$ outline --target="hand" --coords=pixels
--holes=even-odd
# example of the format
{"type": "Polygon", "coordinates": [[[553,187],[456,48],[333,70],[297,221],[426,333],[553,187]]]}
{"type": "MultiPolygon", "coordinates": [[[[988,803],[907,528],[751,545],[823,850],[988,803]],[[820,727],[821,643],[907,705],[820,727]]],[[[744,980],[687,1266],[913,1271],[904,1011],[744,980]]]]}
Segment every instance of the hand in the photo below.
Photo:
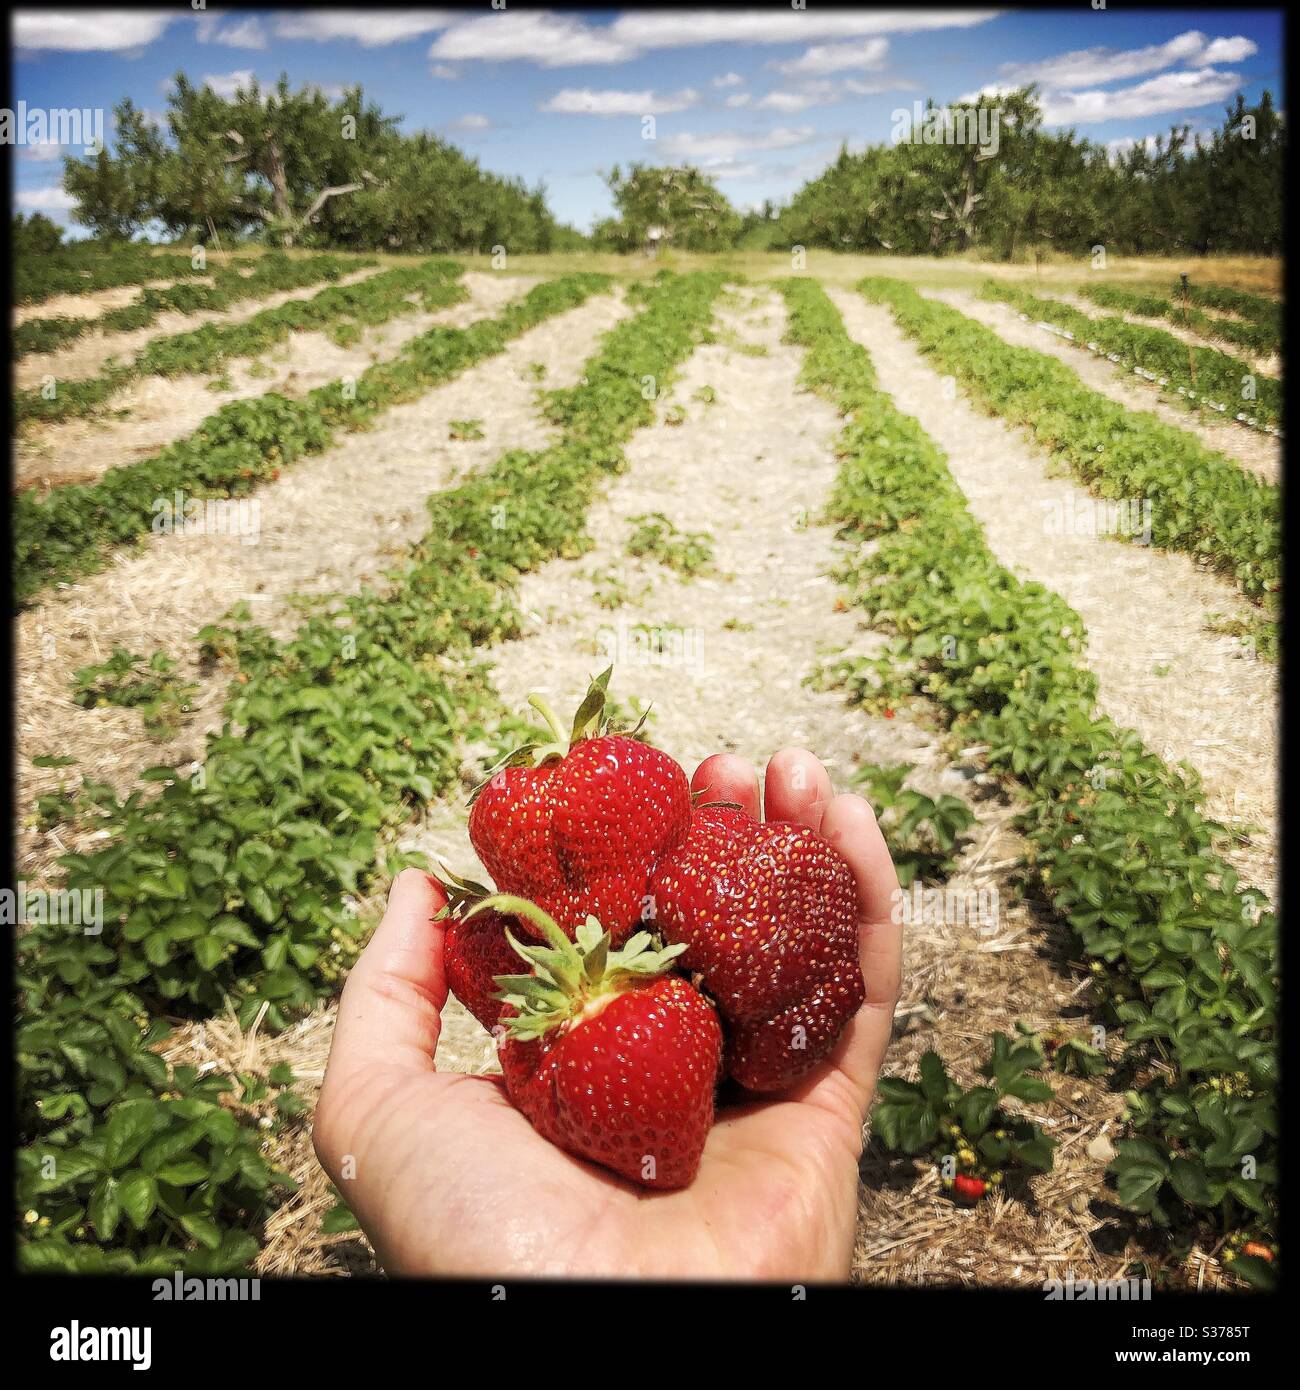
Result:
{"type": "MultiPolygon", "coordinates": [[[[828,1061],[784,1095],[721,1105],[694,1184],[681,1192],[651,1193],[553,1146],[510,1103],[500,1077],[436,1073],[433,1060],[448,992],[443,971],[443,926],[432,918],[445,904],[441,889],[424,873],[409,868],[396,879],[384,919],[350,974],[339,1005],[335,1036],[314,1123],[315,1151],[370,1238],[385,1269],[392,1275],[557,1275],[810,1282],[848,1278],[853,1250],[862,1131],[890,1034],[901,974],[901,927],[891,919],[897,876],[871,808],[857,795],[835,796],[823,764],[804,750],[786,749],[771,760],[766,771],[766,816],[815,827],[843,853],[857,880],[866,999],[828,1061]]],[[[759,814],[758,781],[751,766],[734,755],[717,755],[700,764],[691,786],[759,814]]]]}

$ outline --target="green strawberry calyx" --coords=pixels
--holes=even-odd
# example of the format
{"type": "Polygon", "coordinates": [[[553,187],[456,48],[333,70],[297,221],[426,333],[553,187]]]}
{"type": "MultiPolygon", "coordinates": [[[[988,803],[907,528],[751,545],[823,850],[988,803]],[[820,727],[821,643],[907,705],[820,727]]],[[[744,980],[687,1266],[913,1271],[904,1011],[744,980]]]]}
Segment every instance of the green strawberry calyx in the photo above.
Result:
{"type": "Polygon", "coordinates": [[[439,859],[435,858],[436,872],[429,874],[443,890],[448,902],[434,917],[435,921],[453,917],[463,918],[468,916],[471,910],[491,895],[492,890],[484,885],[458,875],[439,859]]]}
{"type": "MultiPolygon", "coordinates": [[[[527,702],[542,718],[550,735],[549,739],[528,742],[514,749],[492,765],[483,781],[473,791],[469,799],[471,806],[496,773],[505,768],[523,766],[533,768],[564,760],[575,745],[586,739],[603,735],[611,731],[611,719],[607,711],[608,687],[613,669],[612,665],[589,682],[588,688],[574,716],[571,727],[567,730],[549,702],[537,692],[530,694],[527,702]]],[[[621,732],[632,738],[639,737],[648,717],[648,708],[633,728],[621,732]]]]}
{"type": "Polygon", "coordinates": [[[487,908],[534,923],[549,944],[521,944],[507,927],[504,932],[513,949],[531,966],[531,973],[494,977],[501,990],[492,997],[512,1005],[516,1013],[503,1022],[511,1038],[532,1041],[557,1028],[570,1026],[594,1015],[634,980],[651,978],[666,972],[674,959],[686,949],[685,944],[657,947],[650,932],[636,932],[619,950],[611,950],[611,936],[592,915],[576,929],[576,941],[570,940],[550,915],[529,900],[504,893],[484,898],[466,913],[467,918],[487,908]]]}

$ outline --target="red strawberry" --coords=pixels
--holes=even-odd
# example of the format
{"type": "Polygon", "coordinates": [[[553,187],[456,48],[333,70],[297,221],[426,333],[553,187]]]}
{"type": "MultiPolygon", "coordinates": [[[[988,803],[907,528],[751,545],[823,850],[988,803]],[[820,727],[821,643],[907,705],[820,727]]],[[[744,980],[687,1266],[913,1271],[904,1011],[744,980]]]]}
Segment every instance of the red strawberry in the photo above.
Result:
{"type": "Polygon", "coordinates": [[[968,1204],[974,1204],[983,1196],[986,1190],[986,1184],[983,1179],[970,1174],[959,1173],[955,1177],[953,1183],[954,1194],[958,1201],[968,1204]]]}
{"type": "Polygon", "coordinates": [[[447,984],[452,993],[489,1032],[498,1024],[504,1005],[497,997],[496,976],[515,970],[519,959],[508,940],[505,930],[508,924],[518,929],[515,921],[489,909],[471,919],[452,918],[447,929],[444,942],[444,964],[447,984]]]}
{"type": "Polygon", "coordinates": [[[440,863],[439,872],[434,877],[446,894],[447,905],[437,917],[448,922],[444,938],[444,971],[449,990],[485,1028],[491,1031],[497,1026],[504,1007],[497,994],[496,976],[517,969],[518,957],[506,935],[506,928],[521,929],[516,920],[488,908],[472,915],[470,909],[484,902],[492,890],[459,876],[440,863]]]}
{"type": "Polygon", "coordinates": [[[667,940],[687,946],[679,962],[684,971],[697,972],[727,1026],[726,1070],[739,1083],[754,1092],[786,1089],[827,1056],[866,995],[858,954],[857,900],[854,879],[847,863],[829,843],[807,827],[779,822],[760,823],[738,808],[710,805],[696,811],[684,844],[660,860],[650,880],[657,924],[667,940]]]}
{"type": "Polygon", "coordinates": [[[469,822],[470,840],[500,891],[530,899],[555,918],[570,936],[590,915],[607,926],[617,947],[639,927],[645,912],[649,873],[658,857],[682,841],[690,821],[690,792],[684,772],[670,756],[631,737],[604,733],[607,672],[592,682],[567,737],[545,702],[535,695],[529,701],[542,713],[556,735],[554,743],[522,749],[511,759],[525,758],[528,765],[506,765],[491,777],[474,800],[469,822]]]}
{"type": "Polygon", "coordinates": [[[591,917],[576,929],[576,945],[548,915],[529,902],[499,894],[482,905],[530,921],[551,945],[515,946],[535,973],[500,977],[507,1033],[498,1046],[508,1096],[542,1135],[568,1152],[604,1166],[642,1186],[664,1190],[686,1187],[694,1179],[712,1121],[722,1046],[721,1030],[715,1010],[685,979],[663,973],[680,949],[651,950],[649,933],[635,934],[621,951],[611,950],[610,935],[591,917]]]}

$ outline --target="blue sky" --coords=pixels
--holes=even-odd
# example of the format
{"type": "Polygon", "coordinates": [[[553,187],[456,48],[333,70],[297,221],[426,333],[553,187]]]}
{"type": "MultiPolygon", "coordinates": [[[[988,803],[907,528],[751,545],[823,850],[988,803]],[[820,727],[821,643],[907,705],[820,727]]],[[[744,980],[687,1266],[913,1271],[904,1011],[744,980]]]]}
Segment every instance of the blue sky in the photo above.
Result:
{"type": "MultiPolygon", "coordinates": [[[[179,5],[139,10],[18,10],[14,20],[13,100],[31,108],[108,107],[126,95],[152,114],[165,111],[168,80],[179,70],[228,92],[251,75],[269,83],[284,70],[295,84],[315,83],[330,92],[355,81],[409,129],[429,129],[455,142],[492,171],[544,181],[556,215],[584,229],[611,209],[601,171],[633,160],[700,165],[742,206],[784,199],[829,162],[843,140],[855,147],[888,140],[893,111],[929,96],[947,102],[988,87],[1039,81],[1047,121],[1109,144],[1142,140],[1183,122],[1198,130],[1215,126],[1230,95],[1240,89],[1253,101],[1268,86],[1282,107],[1282,16],[1266,9],[1003,11],[997,9],[818,10],[799,11],[775,4],[752,10],[508,10],[218,9],[196,14],[179,5]]],[[[68,221],[57,148],[19,146],[13,164],[17,207],[68,221]]]]}

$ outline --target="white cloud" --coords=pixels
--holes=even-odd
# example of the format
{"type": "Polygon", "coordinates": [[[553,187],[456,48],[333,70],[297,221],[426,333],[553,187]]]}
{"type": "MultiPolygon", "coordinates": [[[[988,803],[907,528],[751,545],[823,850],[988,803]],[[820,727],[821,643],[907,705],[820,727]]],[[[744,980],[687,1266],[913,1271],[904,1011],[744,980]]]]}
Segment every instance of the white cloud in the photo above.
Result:
{"type": "Polygon", "coordinates": [[[758,108],[791,113],[817,106],[833,105],[850,96],[866,96],[901,90],[915,90],[916,84],[902,77],[887,76],[876,80],[845,79],[838,83],[827,79],[805,82],[792,89],[778,89],[768,93],[757,104],[758,108]]]}
{"type": "Polygon", "coordinates": [[[1198,57],[1197,61],[1207,66],[1219,63],[1235,63],[1253,55],[1258,51],[1257,45],[1249,39],[1241,36],[1213,40],[1198,57]]]}
{"type": "Polygon", "coordinates": [[[872,38],[863,43],[847,43],[809,47],[799,58],[773,64],[779,71],[788,75],[818,75],[858,68],[877,69],[881,67],[888,53],[888,40],[884,38],[872,38]]]}
{"type": "Polygon", "coordinates": [[[874,10],[820,13],[776,8],[765,10],[739,11],[640,11],[622,15],[610,28],[612,36],[639,49],[679,47],[710,43],[799,43],[817,39],[852,38],[878,34],[920,32],[940,29],[973,27],[997,17],[1002,11],[989,9],[935,10],[874,10]]]}
{"type": "Polygon", "coordinates": [[[245,69],[223,74],[205,74],[202,79],[203,84],[209,86],[216,95],[228,100],[233,98],[239,89],[250,87],[254,80],[254,75],[251,70],[245,69]]]}
{"type": "Polygon", "coordinates": [[[1035,82],[1045,87],[1075,89],[1144,75],[1177,65],[1193,65],[1204,68],[1214,64],[1240,61],[1257,51],[1255,43],[1243,37],[1208,40],[1201,31],[1189,30],[1164,43],[1126,50],[1099,47],[1078,50],[1035,62],[1002,65],[998,72],[999,82],[1013,87],[1035,82]]]}
{"type": "Polygon", "coordinates": [[[796,91],[774,90],[761,98],[757,104],[758,108],[789,113],[801,111],[813,106],[832,104],[839,99],[839,90],[830,82],[796,91]]]}
{"type": "Polygon", "coordinates": [[[275,31],[278,37],[322,42],[340,39],[355,41],[366,47],[384,46],[418,37],[444,28],[460,16],[457,10],[350,10],[288,11],[275,16],[275,31]]]}
{"type": "Polygon", "coordinates": [[[608,89],[566,88],[557,93],[539,108],[543,112],[577,114],[636,116],[666,114],[690,109],[698,103],[699,93],[689,88],[673,94],[658,95],[650,90],[635,92],[608,89]]]}
{"type": "Polygon", "coordinates": [[[794,147],[808,143],[817,138],[817,132],[811,127],[786,128],[778,127],[765,132],[718,132],[706,134],[679,132],[661,138],[657,143],[661,152],[670,158],[684,160],[707,168],[733,163],[739,155],[794,147]]]}
{"type": "Polygon", "coordinates": [[[151,43],[162,34],[177,16],[157,10],[121,10],[85,9],[69,12],[47,11],[15,11],[13,19],[14,44],[18,49],[86,52],[131,50],[151,43]]]}
{"type": "Polygon", "coordinates": [[[733,71],[712,78],[712,85],[716,88],[727,88],[744,85],[745,79],[739,74],[733,71]]]}
{"type": "Polygon", "coordinates": [[[476,59],[491,61],[529,59],[546,68],[586,63],[622,62],[636,55],[634,49],[610,36],[609,28],[589,26],[579,20],[549,12],[506,11],[485,15],[456,25],[437,37],[428,53],[433,59],[458,61],[476,59]]]}
{"type": "Polygon", "coordinates": [[[1043,121],[1050,125],[1084,124],[1123,118],[1133,119],[1220,103],[1230,97],[1239,87],[1238,74],[1208,69],[1167,73],[1127,88],[1054,93],[1043,99],[1043,121]]]}
{"type": "Polygon", "coordinates": [[[857,96],[875,95],[895,91],[917,90],[919,84],[902,77],[886,77],[881,79],[863,81],[855,79],[845,79],[843,84],[846,92],[857,96]]]}
{"type": "Polygon", "coordinates": [[[956,99],[956,104],[975,104],[980,97],[997,97],[1009,95],[1019,89],[1015,83],[991,83],[984,86],[975,91],[964,93],[956,99]]]}
{"type": "Polygon", "coordinates": [[[50,211],[70,211],[74,205],[74,198],[60,186],[54,185],[40,188],[16,191],[15,198],[17,206],[31,210],[50,211]]]}
{"type": "Polygon", "coordinates": [[[712,179],[719,181],[738,179],[750,179],[759,177],[762,172],[762,166],[752,161],[743,163],[735,162],[727,162],[714,165],[708,169],[708,176],[712,179]]]}
{"type": "Polygon", "coordinates": [[[201,13],[196,16],[197,24],[197,36],[200,43],[214,43],[230,47],[257,50],[265,49],[267,42],[266,36],[258,19],[252,15],[223,25],[224,16],[208,13],[201,13]]]}
{"type": "Polygon", "coordinates": [[[712,44],[796,44],[818,39],[849,39],[873,35],[974,27],[1000,15],[999,10],[884,10],[821,14],[773,8],[765,11],[672,10],[627,12],[608,25],[591,24],[565,14],[507,10],[456,23],[439,35],[428,52],[432,59],[459,61],[478,59],[488,61],[526,60],[548,67],[629,61],[647,51],[712,44]]]}
{"type": "Polygon", "coordinates": [[[436,63],[431,66],[430,71],[431,76],[439,79],[451,81],[457,80],[460,72],[454,67],[446,64],[436,63]]]}
{"type": "Polygon", "coordinates": [[[748,106],[752,100],[751,94],[746,92],[732,94],[725,99],[725,105],[730,108],[740,108],[748,106]]]}
{"type": "Polygon", "coordinates": [[[451,123],[449,128],[464,131],[476,131],[488,129],[491,125],[490,119],[486,116],[479,113],[467,113],[451,123]]]}
{"type": "MultiPolygon", "coordinates": [[[[1142,137],[1121,137],[1105,142],[1105,148],[1109,162],[1114,163],[1136,146],[1142,145],[1150,155],[1154,153],[1161,138],[1155,134],[1148,134],[1142,137]]],[[[1214,131],[1206,129],[1194,133],[1191,138],[1195,144],[1208,143],[1213,139],[1214,131]]]]}
{"type": "Polygon", "coordinates": [[[17,156],[20,160],[36,163],[48,163],[57,161],[66,154],[81,152],[57,142],[49,142],[29,143],[15,147],[17,156]]]}

